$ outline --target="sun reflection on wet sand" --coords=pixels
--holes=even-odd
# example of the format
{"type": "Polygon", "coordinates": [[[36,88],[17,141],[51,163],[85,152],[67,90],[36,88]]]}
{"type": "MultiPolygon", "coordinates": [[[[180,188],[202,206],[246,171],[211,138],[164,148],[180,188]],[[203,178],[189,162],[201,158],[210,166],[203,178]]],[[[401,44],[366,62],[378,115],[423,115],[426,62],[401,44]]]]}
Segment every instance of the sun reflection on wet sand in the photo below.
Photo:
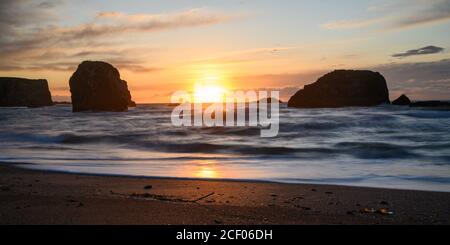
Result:
{"type": "Polygon", "coordinates": [[[241,178],[245,176],[240,175],[238,170],[234,168],[225,166],[219,162],[210,159],[204,160],[200,159],[198,160],[194,160],[189,162],[184,166],[176,170],[175,176],[184,177],[197,178],[216,179],[241,178]]]}

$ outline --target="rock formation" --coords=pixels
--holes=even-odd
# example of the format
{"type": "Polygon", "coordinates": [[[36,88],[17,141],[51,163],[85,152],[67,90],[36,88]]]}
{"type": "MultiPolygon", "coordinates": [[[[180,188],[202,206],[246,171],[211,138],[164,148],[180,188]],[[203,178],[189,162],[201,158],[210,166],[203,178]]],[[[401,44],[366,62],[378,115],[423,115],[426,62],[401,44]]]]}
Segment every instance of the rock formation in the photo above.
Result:
{"type": "Polygon", "coordinates": [[[0,106],[21,106],[34,107],[49,106],[53,105],[51,94],[49,90],[48,84],[47,80],[41,79],[35,79],[37,80],[30,79],[7,77],[0,77],[0,106]]]}
{"type": "Polygon", "coordinates": [[[126,111],[131,106],[135,106],[135,104],[132,100],[126,81],[121,80],[119,71],[111,65],[105,62],[97,61],[85,61],[80,64],[75,72],[69,80],[72,102],[72,107],[74,112],[87,111],[126,111]]]}
{"type": "Polygon", "coordinates": [[[309,85],[305,85],[303,89],[299,90],[295,95],[291,97],[288,103],[288,107],[307,108],[330,108],[352,106],[374,106],[386,103],[390,103],[389,98],[389,94],[385,79],[381,74],[377,72],[358,70],[337,70],[323,76],[314,83],[309,85]]]}
{"type": "Polygon", "coordinates": [[[392,105],[409,106],[411,103],[410,99],[405,95],[403,93],[401,96],[392,102],[392,105]]]}
{"type": "Polygon", "coordinates": [[[407,96],[403,94],[397,99],[392,102],[393,105],[398,105],[414,107],[420,107],[429,108],[427,107],[438,109],[450,109],[450,102],[442,101],[425,101],[411,102],[411,101],[407,96]]]}

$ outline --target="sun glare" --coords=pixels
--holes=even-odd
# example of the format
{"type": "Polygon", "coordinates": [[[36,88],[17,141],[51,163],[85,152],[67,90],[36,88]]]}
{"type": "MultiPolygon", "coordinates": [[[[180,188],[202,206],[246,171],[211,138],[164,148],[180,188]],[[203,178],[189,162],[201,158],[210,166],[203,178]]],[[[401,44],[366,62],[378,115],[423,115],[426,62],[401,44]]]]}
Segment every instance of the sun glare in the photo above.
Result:
{"type": "Polygon", "coordinates": [[[211,103],[220,102],[224,100],[225,92],[226,94],[226,89],[218,85],[199,85],[195,87],[194,98],[195,102],[198,103],[211,103]]]}
{"type": "Polygon", "coordinates": [[[224,97],[227,92],[224,75],[222,71],[217,69],[218,68],[213,69],[209,67],[202,70],[198,75],[196,81],[194,85],[194,93],[193,91],[194,98],[194,102],[199,103],[215,103],[224,101],[224,97]]]}

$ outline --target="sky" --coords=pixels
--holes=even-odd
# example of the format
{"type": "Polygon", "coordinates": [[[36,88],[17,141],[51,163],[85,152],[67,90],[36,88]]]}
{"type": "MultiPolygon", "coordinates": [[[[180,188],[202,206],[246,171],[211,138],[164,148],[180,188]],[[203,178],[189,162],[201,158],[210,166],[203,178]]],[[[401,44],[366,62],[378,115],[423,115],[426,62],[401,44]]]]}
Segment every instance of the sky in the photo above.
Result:
{"type": "Polygon", "coordinates": [[[315,1],[287,0],[281,1],[245,0],[202,1],[172,0],[163,1],[113,0],[56,0],[52,1],[14,0],[0,0],[0,76],[7,76],[48,79],[54,101],[70,101],[69,78],[83,60],[99,60],[109,62],[120,70],[122,80],[126,80],[134,100],[139,103],[158,102],[169,102],[171,94],[177,90],[192,91],[197,84],[215,83],[228,89],[256,90],[267,89],[280,91],[281,98],[285,100],[306,84],[314,82],[321,76],[335,69],[367,69],[380,72],[386,77],[392,100],[404,93],[414,100],[444,99],[450,101],[450,0],[379,0],[315,1]]]}

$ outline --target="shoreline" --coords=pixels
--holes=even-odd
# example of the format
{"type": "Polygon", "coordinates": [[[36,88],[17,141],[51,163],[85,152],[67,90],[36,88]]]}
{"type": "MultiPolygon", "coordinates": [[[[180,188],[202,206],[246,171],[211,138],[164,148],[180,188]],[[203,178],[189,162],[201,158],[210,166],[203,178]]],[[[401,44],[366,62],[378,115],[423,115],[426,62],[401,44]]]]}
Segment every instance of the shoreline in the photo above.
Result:
{"type": "Polygon", "coordinates": [[[216,180],[126,176],[115,176],[73,173],[26,169],[9,164],[0,164],[0,224],[450,224],[450,192],[440,192],[391,189],[313,184],[294,184],[262,181],[216,180]]]}
{"type": "Polygon", "coordinates": [[[375,189],[397,190],[406,191],[434,192],[443,193],[450,193],[450,190],[446,191],[439,190],[421,189],[412,189],[396,187],[373,186],[355,185],[346,184],[326,183],[293,182],[285,181],[270,180],[258,179],[243,179],[221,178],[180,177],[160,176],[132,175],[123,174],[101,173],[94,173],[71,171],[58,170],[46,169],[32,168],[22,167],[29,165],[36,165],[38,164],[30,163],[2,162],[0,160],[0,166],[6,165],[27,170],[35,171],[39,171],[58,174],[67,174],[82,175],[96,177],[113,177],[126,178],[149,179],[157,179],[180,180],[203,181],[217,181],[226,182],[259,183],[295,185],[311,185],[337,187],[341,187],[375,189]],[[15,166],[17,165],[23,165],[23,166],[15,166]]]}

